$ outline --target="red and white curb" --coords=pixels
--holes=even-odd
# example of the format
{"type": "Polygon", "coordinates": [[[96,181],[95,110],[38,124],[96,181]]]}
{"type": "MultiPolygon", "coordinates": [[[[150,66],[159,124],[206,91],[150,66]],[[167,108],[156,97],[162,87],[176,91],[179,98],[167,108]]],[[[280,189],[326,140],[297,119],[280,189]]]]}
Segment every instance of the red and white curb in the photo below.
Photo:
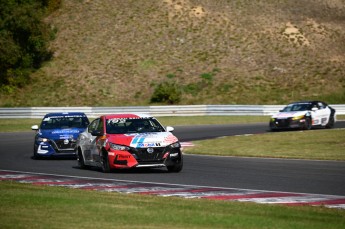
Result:
{"type": "Polygon", "coordinates": [[[298,193],[280,192],[275,192],[259,190],[238,189],[185,185],[179,185],[171,184],[130,181],[111,179],[104,179],[85,177],[70,176],[50,174],[36,173],[4,170],[0,170],[0,181],[14,181],[22,183],[28,183],[36,185],[58,186],[86,190],[92,190],[109,192],[132,193],[147,195],[155,195],[160,196],[190,198],[201,198],[215,200],[247,202],[251,202],[267,204],[280,204],[294,206],[306,205],[315,206],[322,206],[332,208],[345,209],[345,196],[298,193]]]}
{"type": "Polygon", "coordinates": [[[180,142],[182,148],[188,147],[192,147],[195,145],[191,142],[180,142]]]}

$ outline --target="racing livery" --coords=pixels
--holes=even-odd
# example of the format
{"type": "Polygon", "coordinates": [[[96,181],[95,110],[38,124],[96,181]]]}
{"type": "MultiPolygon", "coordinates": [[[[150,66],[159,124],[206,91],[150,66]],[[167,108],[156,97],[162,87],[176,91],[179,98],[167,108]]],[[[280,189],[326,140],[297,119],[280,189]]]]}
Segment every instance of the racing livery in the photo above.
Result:
{"type": "Polygon", "coordinates": [[[282,110],[278,113],[272,116],[269,125],[271,130],[290,129],[303,129],[308,130],[315,126],[319,126],[328,128],[332,128],[336,120],[336,111],[331,107],[325,103],[321,101],[302,101],[289,104],[282,110]]]}
{"type": "Polygon", "coordinates": [[[181,146],[177,138],[172,134],[173,128],[171,127],[164,128],[155,118],[147,115],[127,114],[114,114],[102,116],[96,119],[88,126],[87,130],[80,134],[77,143],[78,152],[77,157],[79,167],[84,168],[91,166],[101,167],[103,172],[109,172],[113,169],[125,169],[139,167],[166,167],[169,172],[181,172],[183,165],[183,158],[181,150],[181,146]]]}
{"type": "Polygon", "coordinates": [[[30,129],[37,131],[35,136],[34,145],[34,157],[35,159],[43,157],[60,156],[76,156],[76,145],[77,139],[80,133],[84,131],[87,127],[89,123],[87,116],[83,113],[79,112],[69,112],[67,113],[49,113],[45,115],[40,125],[41,126],[35,125],[30,129]]]}

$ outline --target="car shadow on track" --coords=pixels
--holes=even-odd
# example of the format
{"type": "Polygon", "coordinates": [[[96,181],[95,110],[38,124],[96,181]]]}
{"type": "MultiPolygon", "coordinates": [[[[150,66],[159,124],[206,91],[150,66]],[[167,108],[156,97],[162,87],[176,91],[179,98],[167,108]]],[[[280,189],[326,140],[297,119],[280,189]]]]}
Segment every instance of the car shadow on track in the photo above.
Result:
{"type": "MultiPolygon", "coordinates": [[[[149,174],[153,174],[170,173],[164,168],[133,168],[129,169],[114,169],[109,172],[111,174],[149,174]]],[[[90,167],[83,169],[85,168],[80,168],[80,167],[76,165],[77,166],[73,166],[74,169],[83,170],[100,172],[103,173],[101,169],[102,168],[94,167],[90,167]]]]}
{"type": "Polygon", "coordinates": [[[30,158],[33,160],[57,160],[55,161],[64,160],[76,160],[76,156],[65,156],[53,157],[55,156],[47,157],[37,157],[31,156],[30,158]]]}

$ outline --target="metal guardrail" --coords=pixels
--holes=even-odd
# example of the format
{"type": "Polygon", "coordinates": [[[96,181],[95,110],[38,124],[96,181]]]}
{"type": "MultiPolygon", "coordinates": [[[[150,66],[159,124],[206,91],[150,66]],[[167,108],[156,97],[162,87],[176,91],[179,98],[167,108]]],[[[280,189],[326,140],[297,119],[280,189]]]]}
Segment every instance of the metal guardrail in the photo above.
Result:
{"type": "MultiPolygon", "coordinates": [[[[268,116],[277,112],[286,105],[182,105],[180,106],[139,106],[117,107],[32,107],[4,108],[0,108],[0,118],[42,118],[46,113],[57,112],[74,112],[72,111],[84,112],[89,117],[96,117],[104,114],[119,113],[143,113],[158,117],[161,116],[200,116],[241,115],[264,116],[268,116]]],[[[336,113],[339,115],[345,115],[345,104],[336,104],[331,106],[336,109],[336,113]]]]}

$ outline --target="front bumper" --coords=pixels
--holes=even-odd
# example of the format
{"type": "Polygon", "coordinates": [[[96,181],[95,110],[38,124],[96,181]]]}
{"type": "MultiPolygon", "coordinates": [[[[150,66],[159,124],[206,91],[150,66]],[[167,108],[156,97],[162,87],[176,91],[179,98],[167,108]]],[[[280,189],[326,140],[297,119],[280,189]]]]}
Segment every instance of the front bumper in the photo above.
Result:
{"type": "Polygon", "coordinates": [[[34,149],[35,153],[36,156],[43,157],[47,157],[58,156],[62,157],[71,156],[76,156],[76,144],[73,142],[67,143],[69,144],[64,144],[58,141],[49,140],[45,142],[37,141],[35,141],[34,149]]]}
{"type": "Polygon", "coordinates": [[[182,153],[180,148],[161,147],[157,147],[155,148],[132,148],[128,151],[124,151],[112,150],[108,152],[108,156],[110,167],[114,169],[125,168],[131,168],[138,167],[136,168],[144,167],[148,168],[172,166],[177,164],[182,163],[182,153]]]}
{"type": "Polygon", "coordinates": [[[305,121],[304,117],[303,119],[294,120],[291,118],[280,119],[278,118],[272,118],[269,124],[271,130],[291,129],[299,129],[304,127],[305,125],[305,121]]]}

